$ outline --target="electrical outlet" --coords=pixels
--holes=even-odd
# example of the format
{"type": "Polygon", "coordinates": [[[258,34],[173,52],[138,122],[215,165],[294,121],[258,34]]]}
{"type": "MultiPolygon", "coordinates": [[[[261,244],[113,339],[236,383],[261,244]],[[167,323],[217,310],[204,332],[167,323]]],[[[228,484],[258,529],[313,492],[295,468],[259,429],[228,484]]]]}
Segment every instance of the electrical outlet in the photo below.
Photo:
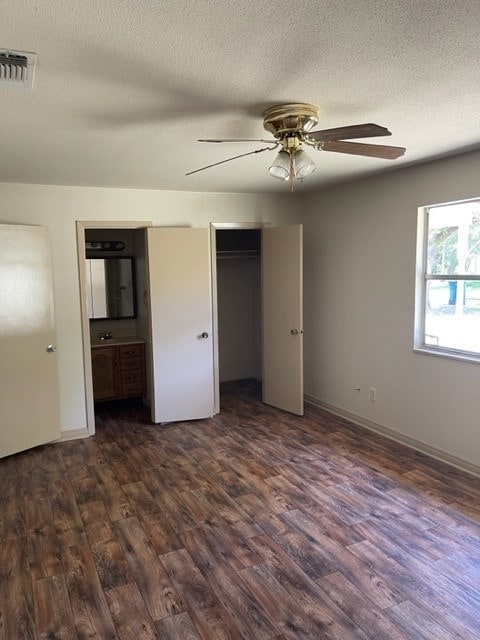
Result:
{"type": "Polygon", "coordinates": [[[377,392],[376,387],[372,387],[374,386],[370,387],[370,400],[372,401],[376,401],[377,399],[377,392]]]}

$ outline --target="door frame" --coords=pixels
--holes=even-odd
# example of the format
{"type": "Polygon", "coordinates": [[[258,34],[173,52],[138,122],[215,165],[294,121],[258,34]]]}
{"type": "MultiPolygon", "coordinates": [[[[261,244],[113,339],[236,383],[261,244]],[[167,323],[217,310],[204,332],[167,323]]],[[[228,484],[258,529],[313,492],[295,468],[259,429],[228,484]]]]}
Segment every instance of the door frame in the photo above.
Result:
{"type": "Polygon", "coordinates": [[[83,349],[83,361],[85,388],[85,401],[88,435],[91,436],[95,434],[95,420],[92,373],[91,360],[91,343],[90,326],[87,305],[86,278],[85,245],[85,231],[89,229],[140,229],[153,226],[152,221],[135,221],[93,220],[76,220],[77,254],[79,281],[82,337],[83,349]]]}
{"type": "Polygon", "coordinates": [[[269,228],[272,226],[271,222],[250,221],[252,222],[210,222],[210,229],[211,264],[212,284],[212,303],[213,334],[214,338],[213,343],[214,373],[214,414],[220,413],[220,393],[219,370],[218,322],[217,272],[216,230],[224,229],[238,230],[247,229],[260,229],[269,228]]]}

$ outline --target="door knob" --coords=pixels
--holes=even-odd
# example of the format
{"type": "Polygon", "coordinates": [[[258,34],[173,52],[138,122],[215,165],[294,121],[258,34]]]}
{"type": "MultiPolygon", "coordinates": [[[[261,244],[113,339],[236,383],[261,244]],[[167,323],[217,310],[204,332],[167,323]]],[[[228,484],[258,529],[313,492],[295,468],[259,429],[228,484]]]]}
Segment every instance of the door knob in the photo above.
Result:
{"type": "Polygon", "coordinates": [[[46,351],[49,353],[55,353],[57,349],[56,346],[50,344],[46,347],[46,351]]]}
{"type": "Polygon", "coordinates": [[[203,332],[201,335],[201,337],[206,339],[207,337],[208,339],[209,335],[207,332],[203,332]]]}
{"type": "Polygon", "coordinates": [[[298,333],[299,333],[297,329],[291,329],[290,331],[291,335],[298,335],[298,333]]]}

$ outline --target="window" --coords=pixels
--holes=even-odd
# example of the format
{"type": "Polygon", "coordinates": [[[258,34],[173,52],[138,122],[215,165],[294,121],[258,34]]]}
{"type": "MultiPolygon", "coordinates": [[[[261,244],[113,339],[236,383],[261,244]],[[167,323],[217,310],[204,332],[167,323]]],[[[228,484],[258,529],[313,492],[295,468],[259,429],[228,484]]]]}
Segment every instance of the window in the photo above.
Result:
{"type": "Polygon", "coordinates": [[[422,210],[424,226],[421,234],[422,264],[421,280],[419,284],[420,292],[417,297],[417,316],[421,329],[416,335],[422,337],[415,346],[428,351],[480,359],[480,199],[462,202],[427,207],[422,210]]]}

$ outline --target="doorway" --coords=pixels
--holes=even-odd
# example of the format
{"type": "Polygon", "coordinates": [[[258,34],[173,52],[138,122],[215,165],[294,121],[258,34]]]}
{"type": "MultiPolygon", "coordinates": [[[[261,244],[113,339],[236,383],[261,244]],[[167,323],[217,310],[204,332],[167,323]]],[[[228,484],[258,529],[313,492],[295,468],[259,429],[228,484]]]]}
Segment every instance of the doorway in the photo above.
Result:
{"type": "Polygon", "coordinates": [[[215,413],[220,412],[220,388],[222,383],[245,379],[253,379],[261,389],[263,352],[262,347],[262,288],[261,259],[262,229],[270,227],[270,223],[253,222],[251,223],[211,223],[211,235],[214,333],[217,337],[214,343],[214,357],[216,377],[215,394],[215,413]]]}
{"type": "MultiPolygon", "coordinates": [[[[119,336],[136,335],[143,337],[144,332],[148,340],[148,333],[145,329],[146,322],[141,302],[142,294],[144,287],[144,260],[145,248],[144,229],[152,225],[151,221],[115,221],[98,220],[94,221],[77,221],[77,242],[83,345],[85,392],[85,398],[88,434],[93,436],[95,432],[95,411],[92,370],[92,338],[98,337],[99,333],[112,333],[119,336]],[[113,240],[123,243],[126,247],[118,254],[123,256],[129,254],[135,258],[135,270],[137,298],[137,310],[136,317],[123,320],[102,320],[94,321],[90,320],[87,285],[87,266],[86,257],[87,243],[96,241],[108,243],[113,240]]],[[[117,252],[108,250],[108,255],[112,256],[117,252]]],[[[146,348],[148,370],[148,348],[146,348]]]]}
{"type": "Polygon", "coordinates": [[[261,298],[261,229],[216,229],[217,316],[218,326],[218,335],[219,383],[250,379],[254,380],[261,389],[262,371],[262,321],[261,298]]]}
{"type": "Polygon", "coordinates": [[[302,225],[273,227],[268,223],[211,223],[211,243],[214,323],[215,413],[220,412],[220,382],[250,377],[261,382],[263,402],[299,415],[303,415],[303,290],[302,225]]]}

